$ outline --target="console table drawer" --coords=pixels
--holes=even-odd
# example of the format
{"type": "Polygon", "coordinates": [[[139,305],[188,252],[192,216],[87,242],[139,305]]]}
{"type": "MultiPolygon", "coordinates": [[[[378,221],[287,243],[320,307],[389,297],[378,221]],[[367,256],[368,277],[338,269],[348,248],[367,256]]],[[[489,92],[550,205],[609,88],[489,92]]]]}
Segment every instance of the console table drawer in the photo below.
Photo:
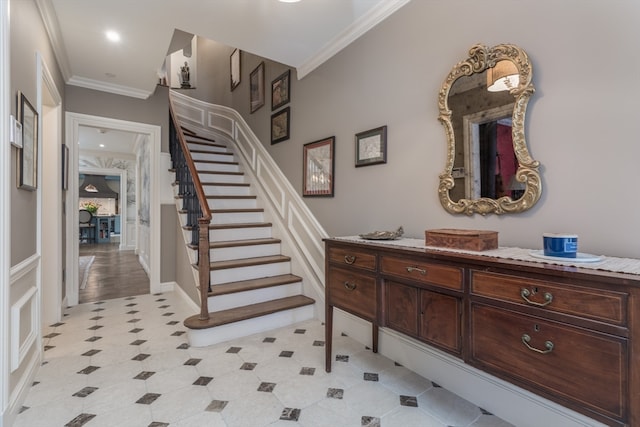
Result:
{"type": "Polygon", "coordinates": [[[376,294],[376,281],[375,277],[339,268],[330,268],[328,274],[328,303],[369,320],[375,319],[377,303],[376,294]]]}
{"type": "Polygon", "coordinates": [[[349,248],[331,247],[328,252],[328,258],[330,262],[344,265],[345,266],[352,266],[374,271],[376,270],[376,258],[375,254],[370,253],[349,248]]]}
{"type": "Polygon", "coordinates": [[[453,267],[439,264],[416,261],[406,258],[400,258],[388,256],[381,257],[381,273],[407,279],[418,282],[433,284],[456,290],[462,290],[463,286],[463,276],[461,268],[453,267]]]}
{"type": "Polygon", "coordinates": [[[627,344],[626,340],[534,317],[479,304],[471,304],[471,360],[475,365],[508,379],[516,379],[524,385],[570,402],[575,402],[581,407],[613,418],[620,421],[624,419],[628,404],[627,381],[628,375],[627,344]]]}
{"type": "Polygon", "coordinates": [[[624,293],[587,288],[577,288],[559,283],[547,282],[521,277],[502,274],[477,271],[473,270],[471,274],[471,294],[477,295],[529,306],[541,307],[547,310],[596,320],[623,326],[627,324],[627,303],[628,295],[624,293]]]}

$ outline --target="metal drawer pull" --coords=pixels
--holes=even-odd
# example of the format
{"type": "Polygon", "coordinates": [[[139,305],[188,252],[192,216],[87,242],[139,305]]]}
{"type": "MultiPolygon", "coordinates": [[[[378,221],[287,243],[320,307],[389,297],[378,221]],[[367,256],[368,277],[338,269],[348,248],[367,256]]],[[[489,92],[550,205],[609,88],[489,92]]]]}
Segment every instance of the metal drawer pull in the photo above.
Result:
{"type": "Polygon", "coordinates": [[[521,297],[528,303],[535,306],[543,307],[548,305],[552,302],[553,298],[552,294],[548,292],[546,292],[543,294],[545,301],[544,303],[540,303],[533,301],[532,301],[527,297],[531,296],[531,292],[528,289],[524,288],[521,291],[521,297]]]}
{"type": "Polygon", "coordinates": [[[406,271],[410,273],[414,272],[415,271],[419,272],[423,276],[427,274],[427,272],[425,269],[421,269],[416,267],[406,267],[406,271]]]}
{"type": "Polygon", "coordinates": [[[352,291],[356,289],[357,285],[354,283],[350,283],[352,282],[345,281],[344,284],[344,286],[347,290],[352,291]]]}
{"type": "Polygon", "coordinates": [[[531,337],[527,334],[523,334],[522,339],[522,341],[526,347],[530,350],[534,351],[541,354],[547,354],[552,352],[554,347],[554,345],[552,341],[545,341],[545,344],[546,350],[541,350],[531,346],[529,343],[531,339],[531,337]]]}
{"type": "Polygon", "coordinates": [[[345,255],[344,258],[345,263],[350,264],[350,265],[354,263],[356,261],[356,257],[351,255],[345,255]]]}

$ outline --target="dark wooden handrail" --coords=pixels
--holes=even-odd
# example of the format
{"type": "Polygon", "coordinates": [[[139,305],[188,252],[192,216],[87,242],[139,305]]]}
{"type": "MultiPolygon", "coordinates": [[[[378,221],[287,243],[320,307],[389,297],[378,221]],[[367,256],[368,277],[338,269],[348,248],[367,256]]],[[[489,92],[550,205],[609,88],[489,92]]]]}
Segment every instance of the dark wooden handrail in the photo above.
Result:
{"type": "Polygon", "coordinates": [[[205,321],[209,319],[208,301],[208,297],[210,278],[210,269],[209,252],[210,248],[209,235],[209,227],[212,217],[207,198],[201,183],[192,157],[185,138],[184,133],[175,114],[173,101],[170,96],[169,101],[170,116],[173,126],[173,130],[176,134],[181,148],[184,155],[186,164],[190,174],[202,215],[198,220],[198,263],[200,298],[200,314],[199,319],[205,321]]]}

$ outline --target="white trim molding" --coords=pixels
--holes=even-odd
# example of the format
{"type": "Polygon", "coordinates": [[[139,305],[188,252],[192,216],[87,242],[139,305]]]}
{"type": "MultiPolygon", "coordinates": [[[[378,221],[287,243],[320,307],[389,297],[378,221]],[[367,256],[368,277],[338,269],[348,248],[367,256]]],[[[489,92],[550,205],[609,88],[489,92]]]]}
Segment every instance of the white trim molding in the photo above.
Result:
{"type": "Polygon", "coordinates": [[[11,310],[11,372],[15,371],[20,367],[28,352],[35,342],[38,335],[38,317],[37,290],[37,286],[32,286],[16,303],[12,305],[11,310]],[[29,303],[29,331],[26,337],[21,342],[21,329],[23,328],[22,321],[23,317],[22,314],[23,310],[29,303]]]}

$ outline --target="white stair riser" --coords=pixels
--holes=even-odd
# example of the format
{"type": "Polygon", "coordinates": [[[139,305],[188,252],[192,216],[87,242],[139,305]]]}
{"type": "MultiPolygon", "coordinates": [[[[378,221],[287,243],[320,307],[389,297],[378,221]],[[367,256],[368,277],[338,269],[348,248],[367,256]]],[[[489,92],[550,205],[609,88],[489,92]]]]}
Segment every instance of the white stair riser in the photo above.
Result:
{"type": "Polygon", "coordinates": [[[187,333],[189,344],[193,347],[202,347],[220,343],[234,339],[251,335],[283,327],[308,320],[313,319],[315,315],[314,304],[294,309],[270,314],[262,317],[242,321],[207,329],[187,329],[187,333]]]}
{"type": "Polygon", "coordinates": [[[232,153],[206,153],[194,152],[190,154],[195,163],[200,160],[205,161],[231,162],[235,161],[234,157],[232,153]]]}
{"type": "Polygon", "coordinates": [[[187,145],[190,151],[203,151],[219,153],[224,153],[229,152],[228,148],[226,147],[222,147],[211,145],[207,145],[192,143],[187,143],[187,145]]]}
{"type": "Polygon", "coordinates": [[[239,246],[224,248],[210,249],[210,257],[211,261],[224,261],[238,259],[250,258],[276,255],[280,254],[281,246],[278,242],[272,244],[239,246]]]}
{"type": "Polygon", "coordinates": [[[259,303],[281,298],[299,295],[302,291],[302,287],[301,282],[296,283],[236,293],[216,296],[208,298],[208,307],[210,312],[213,312],[230,309],[251,304],[259,303]]]}
{"type": "Polygon", "coordinates": [[[212,224],[225,224],[248,223],[256,223],[264,221],[264,216],[263,212],[234,212],[230,213],[213,213],[212,224]]]}
{"type": "Polygon", "coordinates": [[[210,210],[220,209],[253,209],[257,208],[257,200],[254,198],[247,199],[208,199],[209,205],[210,210]]]}
{"type": "Polygon", "coordinates": [[[251,190],[249,186],[226,186],[222,185],[220,186],[208,185],[204,185],[203,188],[206,196],[221,195],[225,195],[240,196],[251,195],[251,190]]]}
{"type": "Polygon", "coordinates": [[[210,173],[200,173],[199,178],[201,183],[244,183],[245,179],[244,175],[233,175],[210,173]]]}
{"type": "Polygon", "coordinates": [[[210,241],[214,242],[219,241],[229,241],[253,239],[266,238],[272,237],[272,232],[271,227],[248,227],[246,228],[223,229],[215,230],[210,230],[210,241]]]}
{"type": "Polygon", "coordinates": [[[216,270],[212,270],[210,276],[212,285],[224,283],[255,279],[286,274],[290,274],[291,270],[289,261],[284,262],[265,264],[253,266],[216,270]]]}
{"type": "Polygon", "coordinates": [[[240,168],[239,165],[235,164],[215,163],[195,162],[196,170],[199,171],[207,171],[230,172],[240,172],[240,168]]]}

